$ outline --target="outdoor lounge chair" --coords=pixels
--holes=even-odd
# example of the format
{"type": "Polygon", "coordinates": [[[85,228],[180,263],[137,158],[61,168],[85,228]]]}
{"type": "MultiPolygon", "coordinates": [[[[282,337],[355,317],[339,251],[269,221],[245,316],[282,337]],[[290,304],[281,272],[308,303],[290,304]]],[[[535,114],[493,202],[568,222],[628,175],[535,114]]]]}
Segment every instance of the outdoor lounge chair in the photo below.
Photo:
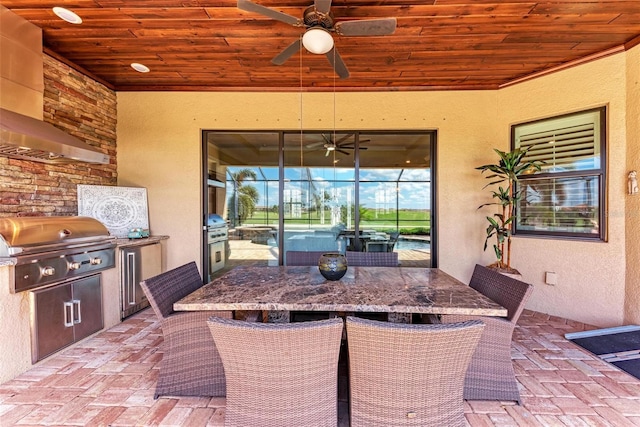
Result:
{"type": "Polygon", "coordinates": [[[383,322],[351,317],[347,317],[346,324],[349,360],[351,427],[402,426],[465,426],[463,392],[465,373],[484,326],[479,320],[456,324],[414,325],[383,322]]]}
{"type": "Polygon", "coordinates": [[[460,315],[441,315],[441,322],[450,323],[478,319],[482,320],[486,326],[479,344],[474,354],[466,376],[465,383],[464,397],[468,400],[485,400],[516,401],[521,404],[520,395],[511,357],[511,345],[513,332],[517,321],[532,291],[532,285],[504,275],[477,264],[470,282],[470,286],[504,307],[508,310],[507,318],[460,315]]]}
{"type": "Polygon", "coordinates": [[[173,307],[174,303],[202,286],[202,282],[195,261],[142,281],[141,285],[156,315],[160,320],[164,339],[163,348],[164,352],[160,367],[154,398],[165,395],[178,396],[225,396],[225,379],[223,366],[206,323],[207,319],[213,316],[232,318],[232,311],[174,312],[173,307]]]}
{"type": "Polygon", "coordinates": [[[339,318],[298,323],[252,323],[213,317],[207,322],[223,362],[227,383],[225,426],[252,427],[337,427],[337,397],[338,363],[343,327],[343,320],[339,318]]]}

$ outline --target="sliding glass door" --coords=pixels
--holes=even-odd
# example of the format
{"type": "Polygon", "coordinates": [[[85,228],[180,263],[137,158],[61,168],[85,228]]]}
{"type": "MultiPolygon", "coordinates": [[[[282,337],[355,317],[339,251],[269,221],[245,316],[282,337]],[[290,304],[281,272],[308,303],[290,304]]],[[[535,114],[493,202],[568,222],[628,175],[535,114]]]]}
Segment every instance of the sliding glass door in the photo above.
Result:
{"type": "Polygon", "coordinates": [[[304,251],[345,252],[346,244],[342,231],[355,223],[355,176],[353,148],[341,148],[340,142],[350,135],[327,133],[318,133],[304,134],[284,134],[283,226],[283,260],[286,265],[286,251],[304,251]]]}
{"type": "Polygon", "coordinates": [[[399,253],[401,264],[405,266],[423,266],[431,261],[431,249],[432,185],[431,178],[433,133],[408,133],[360,133],[358,141],[358,173],[359,219],[358,226],[361,246],[359,250],[380,252],[395,251],[399,253]]]}
{"type": "Polygon", "coordinates": [[[397,251],[403,266],[435,266],[432,248],[435,240],[433,223],[434,219],[433,154],[435,150],[435,132],[237,132],[203,131],[203,155],[206,167],[204,199],[205,214],[214,213],[221,215],[229,225],[229,247],[226,264],[230,266],[246,263],[267,265],[286,264],[286,251],[397,251]]]}

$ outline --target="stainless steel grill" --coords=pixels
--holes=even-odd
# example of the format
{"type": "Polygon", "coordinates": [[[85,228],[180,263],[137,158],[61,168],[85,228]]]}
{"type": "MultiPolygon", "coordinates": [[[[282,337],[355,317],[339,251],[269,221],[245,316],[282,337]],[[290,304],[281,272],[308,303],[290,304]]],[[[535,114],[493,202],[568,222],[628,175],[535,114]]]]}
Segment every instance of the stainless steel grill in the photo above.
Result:
{"type": "Polygon", "coordinates": [[[221,269],[225,266],[229,251],[228,232],[228,226],[225,220],[218,214],[209,214],[207,220],[207,239],[209,255],[208,261],[208,278],[210,281],[212,274],[221,269]]]}
{"type": "Polygon", "coordinates": [[[13,217],[9,218],[0,218],[0,257],[15,259],[16,263],[14,271],[15,277],[11,282],[11,291],[15,293],[75,278],[83,277],[115,266],[115,237],[111,236],[105,226],[97,220],[89,217],[13,217]]]}
{"type": "Polygon", "coordinates": [[[220,215],[216,214],[209,214],[207,222],[208,240],[209,243],[214,243],[228,240],[228,227],[226,222],[220,215]]]}

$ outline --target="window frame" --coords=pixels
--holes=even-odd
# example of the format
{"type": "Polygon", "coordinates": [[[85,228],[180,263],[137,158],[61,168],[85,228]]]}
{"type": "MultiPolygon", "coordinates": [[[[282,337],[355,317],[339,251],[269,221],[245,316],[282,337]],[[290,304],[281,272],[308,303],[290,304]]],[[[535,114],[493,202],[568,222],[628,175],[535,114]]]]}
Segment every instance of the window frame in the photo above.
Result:
{"type": "MultiPolygon", "coordinates": [[[[599,114],[599,143],[600,157],[599,168],[561,172],[537,172],[525,177],[519,177],[519,182],[525,182],[531,180],[543,180],[557,178],[597,177],[599,181],[597,196],[598,200],[598,206],[599,224],[597,233],[591,233],[549,230],[531,230],[518,227],[520,223],[519,206],[514,206],[515,218],[512,235],[522,237],[562,238],[589,241],[607,241],[607,219],[606,215],[607,195],[607,135],[607,106],[602,106],[579,111],[511,125],[511,148],[516,150],[516,130],[520,127],[542,122],[561,119],[583,114],[594,113],[599,114]]],[[[516,182],[515,191],[519,191],[521,186],[516,182]]]]}

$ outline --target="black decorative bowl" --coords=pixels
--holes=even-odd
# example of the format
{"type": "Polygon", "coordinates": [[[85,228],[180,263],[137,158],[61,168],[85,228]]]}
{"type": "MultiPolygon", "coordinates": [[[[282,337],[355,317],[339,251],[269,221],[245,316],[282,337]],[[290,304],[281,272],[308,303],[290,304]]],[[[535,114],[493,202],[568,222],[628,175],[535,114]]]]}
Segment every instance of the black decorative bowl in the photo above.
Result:
{"type": "Polygon", "coordinates": [[[338,280],[346,274],[347,268],[347,261],[345,255],[338,253],[325,253],[320,256],[319,261],[319,271],[326,279],[334,281],[338,280]]]}

